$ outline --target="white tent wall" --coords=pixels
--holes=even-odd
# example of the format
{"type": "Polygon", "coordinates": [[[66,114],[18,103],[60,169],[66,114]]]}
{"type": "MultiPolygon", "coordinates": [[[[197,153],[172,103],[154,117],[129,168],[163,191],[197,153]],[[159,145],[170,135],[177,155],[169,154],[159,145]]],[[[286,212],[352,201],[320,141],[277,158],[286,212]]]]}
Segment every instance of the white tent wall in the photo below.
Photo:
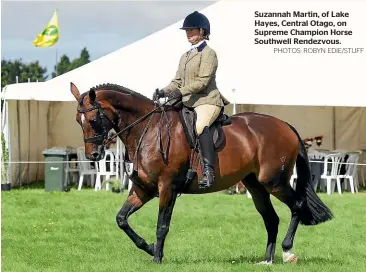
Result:
{"type": "Polygon", "coordinates": [[[10,174],[11,182],[13,186],[44,179],[44,163],[16,163],[19,162],[28,162],[44,161],[44,157],[42,153],[45,149],[56,146],[61,147],[71,146],[72,147],[78,147],[83,145],[82,130],[75,120],[76,106],[76,102],[53,102],[41,101],[19,100],[8,100],[9,109],[10,147],[9,153],[11,157],[10,174]]]}
{"type": "Polygon", "coordinates": [[[36,180],[44,178],[44,164],[26,163],[16,163],[19,162],[43,161],[42,151],[47,148],[49,141],[48,132],[47,111],[48,113],[49,102],[30,101],[22,100],[17,101],[13,100],[8,101],[9,109],[9,132],[10,142],[9,151],[11,164],[10,165],[10,181],[14,187],[15,186],[36,180]]]}
{"type": "Polygon", "coordinates": [[[84,145],[83,139],[83,135],[82,130],[80,126],[76,121],[76,115],[77,101],[73,102],[53,102],[50,111],[50,118],[49,122],[50,132],[50,146],[64,147],[68,146],[76,148],[84,145]]]}
{"type": "Polygon", "coordinates": [[[366,108],[342,107],[340,108],[336,107],[336,119],[336,149],[346,149],[350,150],[357,149],[366,149],[366,108]]]}

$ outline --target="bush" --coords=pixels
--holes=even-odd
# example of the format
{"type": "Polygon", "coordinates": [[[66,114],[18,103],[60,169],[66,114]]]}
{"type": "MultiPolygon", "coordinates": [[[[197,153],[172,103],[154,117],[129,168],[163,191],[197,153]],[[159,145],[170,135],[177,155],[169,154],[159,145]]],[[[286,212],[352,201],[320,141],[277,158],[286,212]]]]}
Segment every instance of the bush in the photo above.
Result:
{"type": "Polygon", "coordinates": [[[1,143],[2,147],[1,166],[1,173],[2,183],[7,183],[8,181],[8,169],[9,153],[7,147],[6,149],[6,144],[5,137],[3,133],[1,133],[1,143]]]}

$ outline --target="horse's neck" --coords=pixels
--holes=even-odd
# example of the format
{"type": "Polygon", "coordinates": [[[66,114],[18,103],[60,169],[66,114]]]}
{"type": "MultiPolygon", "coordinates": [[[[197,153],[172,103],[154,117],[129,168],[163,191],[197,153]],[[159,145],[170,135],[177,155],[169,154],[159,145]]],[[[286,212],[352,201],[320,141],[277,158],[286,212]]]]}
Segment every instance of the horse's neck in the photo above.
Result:
{"type": "MultiPolygon", "coordinates": [[[[132,94],[131,95],[127,95],[123,93],[114,93],[108,99],[117,111],[120,119],[118,125],[118,130],[120,131],[124,129],[146,115],[146,114],[154,109],[154,103],[150,100],[141,98],[132,94]]],[[[131,159],[134,159],[134,154],[133,154],[136,150],[139,141],[148,122],[151,117],[147,117],[147,118],[143,120],[129,129],[125,132],[119,135],[119,138],[122,140],[131,159]]]]}

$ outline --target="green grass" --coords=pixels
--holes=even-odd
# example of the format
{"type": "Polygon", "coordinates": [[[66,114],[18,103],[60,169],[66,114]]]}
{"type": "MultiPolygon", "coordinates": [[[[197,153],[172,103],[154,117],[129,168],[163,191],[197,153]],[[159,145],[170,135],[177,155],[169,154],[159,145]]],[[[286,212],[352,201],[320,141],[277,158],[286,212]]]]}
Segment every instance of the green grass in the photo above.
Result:
{"type": "MultiPolygon", "coordinates": [[[[281,243],[288,226],[290,214],[286,206],[273,198],[273,203],[281,220],[276,255],[277,264],[267,267],[253,265],[263,257],[266,243],[266,234],[262,219],[255,209],[252,201],[243,195],[226,195],[218,193],[209,195],[183,195],[177,201],[170,230],[166,242],[163,264],[158,265],[151,262],[152,257],[137,249],[125,234],[116,226],[115,215],[125,200],[126,192],[118,194],[102,191],[83,190],[79,192],[74,189],[67,193],[47,193],[42,189],[21,189],[2,193],[2,271],[88,271],[209,271],[366,271],[366,193],[354,195],[347,193],[341,196],[336,194],[329,196],[321,193],[321,197],[334,213],[336,218],[330,222],[313,227],[299,226],[293,251],[299,258],[298,264],[281,264],[281,243]]],[[[130,218],[130,225],[150,243],[155,241],[158,200],[154,199],[130,218]]]]}

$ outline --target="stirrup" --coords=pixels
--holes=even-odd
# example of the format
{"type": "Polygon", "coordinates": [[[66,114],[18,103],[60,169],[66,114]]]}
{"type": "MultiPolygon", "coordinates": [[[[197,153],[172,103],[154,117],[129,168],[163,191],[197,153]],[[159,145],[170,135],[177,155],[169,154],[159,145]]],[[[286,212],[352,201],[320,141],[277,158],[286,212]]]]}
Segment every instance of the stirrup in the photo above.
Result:
{"type": "Polygon", "coordinates": [[[205,170],[202,175],[203,175],[202,179],[198,181],[199,188],[208,188],[212,186],[214,184],[215,180],[215,176],[213,171],[209,170],[205,170]]]}

